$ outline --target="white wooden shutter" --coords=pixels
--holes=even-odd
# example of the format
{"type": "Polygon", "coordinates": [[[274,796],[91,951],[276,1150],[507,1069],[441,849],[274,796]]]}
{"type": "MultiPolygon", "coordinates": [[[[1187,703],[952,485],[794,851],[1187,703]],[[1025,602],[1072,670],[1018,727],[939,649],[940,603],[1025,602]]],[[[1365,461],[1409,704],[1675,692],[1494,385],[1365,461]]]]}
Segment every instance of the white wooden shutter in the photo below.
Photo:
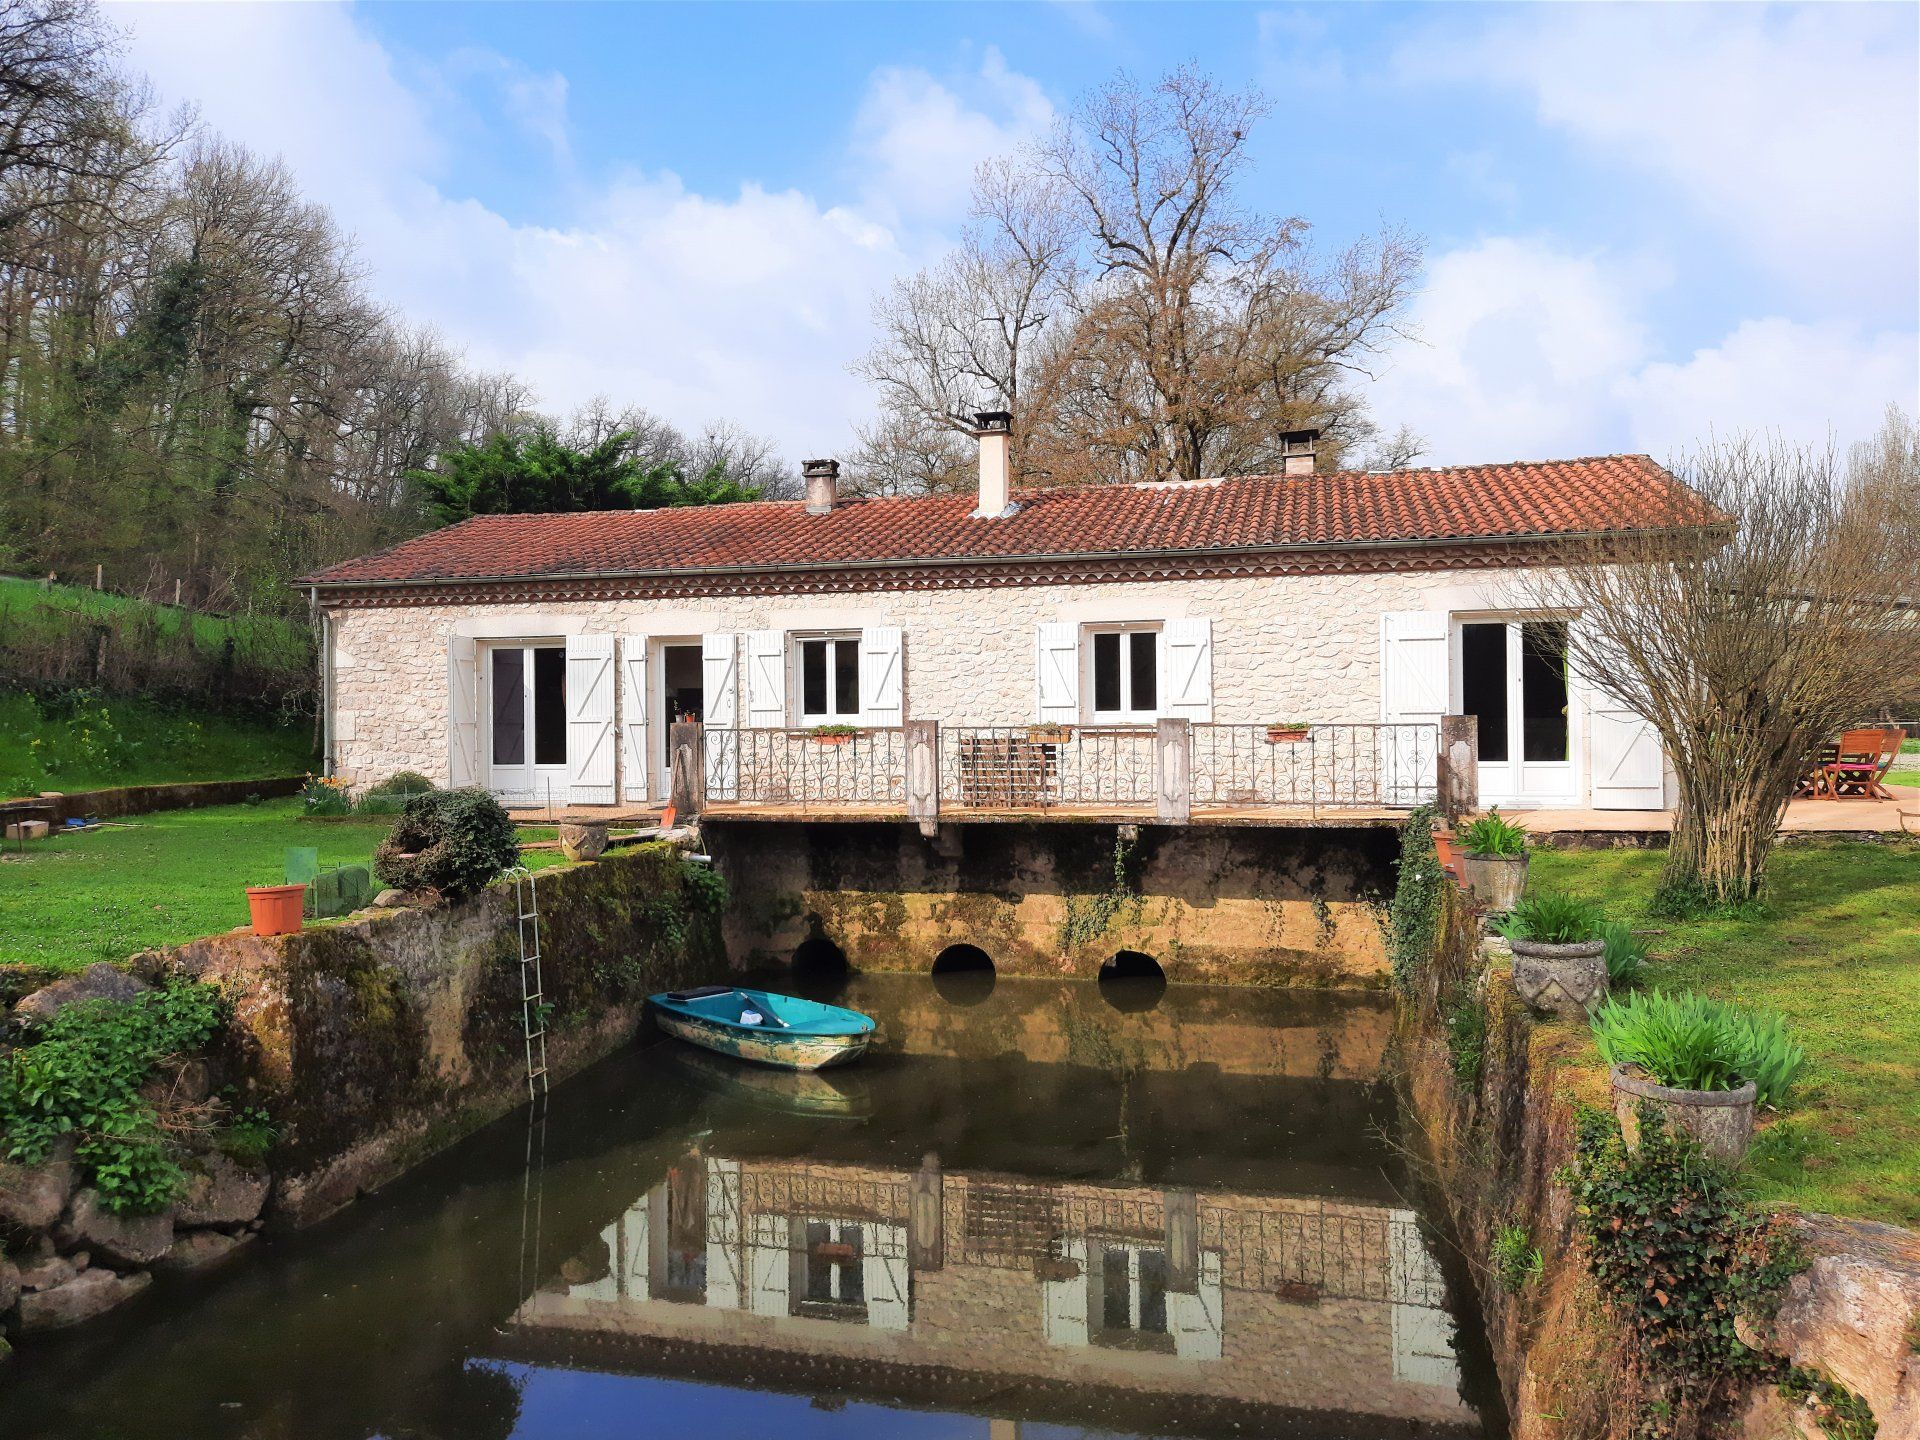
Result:
{"type": "Polygon", "coordinates": [[[1036,721],[1046,724],[1073,724],[1079,719],[1079,627],[1069,622],[1046,622],[1036,628],[1036,664],[1037,684],[1036,721]]]}
{"type": "Polygon", "coordinates": [[[1066,1348],[1083,1348],[1089,1345],[1089,1284],[1087,1276],[1087,1245],[1083,1236],[1064,1239],[1061,1258],[1076,1265],[1079,1272],[1067,1278],[1043,1281],[1043,1330],[1049,1345],[1066,1348]]]}
{"type": "Polygon", "coordinates": [[[621,1288],[623,1296],[640,1300],[651,1299],[650,1251],[652,1218],[649,1197],[643,1196],[625,1215],[622,1222],[623,1264],[621,1288]]]}
{"type": "Polygon", "coordinates": [[[756,1315],[783,1317],[789,1314],[791,1263],[789,1240],[791,1223],[787,1217],[773,1214],[755,1214],[750,1218],[751,1232],[747,1249],[749,1288],[748,1308],[756,1315]]]}
{"type": "Polygon", "coordinates": [[[1436,726],[1432,732],[1382,731],[1378,738],[1378,762],[1382,799],[1387,805],[1414,805],[1436,794],[1437,725],[1449,704],[1449,614],[1443,611],[1383,612],[1381,619],[1382,720],[1390,722],[1419,722],[1436,726]]]}
{"type": "Polygon", "coordinates": [[[1590,804],[1597,809],[1632,810],[1662,810],[1665,805],[1665,754],[1657,731],[1638,711],[1601,691],[1576,672],[1570,678],[1585,710],[1590,766],[1590,804]]]}
{"type": "Polygon", "coordinates": [[[477,644],[473,637],[449,636],[447,650],[448,702],[448,782],[450,789],[480,785],[479,749],[477,644]]]}
{"type": "Polygon", "coordinates": [[[1221,1252],[1206,1250],[1199,1253],[1196,1291],[1190,1294],[1168,1290],[1165,1294],[1167,1329],[1173,1339],[1176,1355],[1184,1359],[1219,1360],[1223,1353],[1223,1323],[1222,1310],[1223,1270],[1221,1252]]]}
{"type": "Polygon", "coordinates": [[[744,1295],[741,1177],[740,1161],[712,1157],[707,1162],[706,1245],[706,1305],[711,1309],[742,1309],[744,1295]]]}
{"type": "Polygon", "coordinates": [[[785,633],[777,630],[752,631],[745,635],[746,701],[746,729],[779,729],[787,726],[785,633]]]}
{"type": "Polygon", "coordinates": [[[863,629],[860,638],[860,683],[861,723],[881,727],[900,727],[904,721],[904,675],[903,630],[897,626],[876,626],[863,629]]]}
{"type": "Polygon", "coordinates": [[[1175,619],[1166,621],[1162,629],[1159,650],[1161,669],[1159,714],[1169,718],[1182,718],[1201,723],[1211,722],[1213,717],[1211,624],[1209,619],[1175,619]]]}
{"type": "Polygon", "coordinates": [[[615,756],[614,713],[615,682],[613,637],[605,635],[580,635],[566,637],[567,754],[570,804],[611,805],[615,800],[615,756]]]}
{"type": "Polygon", "coordinates": [[[727,800],[736,797],[738,785],[738,734],[739,709],[738,636],[729,633],[704,635],[702,642],[703,712],[707,797],[712,800],[727,800]]]}
{"type": "Polygon", "coordinates": [[[653,752],[649,745],[648,637],[644,635],[627,635],[620,640],[620,694],[622,749],[622,800],[629,804],[644,804],[650,800],[653,752]]]}

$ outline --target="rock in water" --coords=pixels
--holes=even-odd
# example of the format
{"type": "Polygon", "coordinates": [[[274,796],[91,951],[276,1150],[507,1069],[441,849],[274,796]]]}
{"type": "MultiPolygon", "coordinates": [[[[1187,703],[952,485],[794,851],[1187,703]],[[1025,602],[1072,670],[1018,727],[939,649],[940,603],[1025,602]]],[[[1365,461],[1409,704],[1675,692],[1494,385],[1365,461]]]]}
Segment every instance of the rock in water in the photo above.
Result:
{"type": "Polygon", "coordinates": [[[17,1328],[24,1334],[55,1330],[85,1322],[107,1311],[144,1290],[151,1282],[151,1276],[143,1272],[121,1276],[109,1270],[95,1268],[83,1272],[56,1288],[22,1294],[16,1304],[17,1328]]]}
{"type": "Polygon", "coordinates": [[[191,1273],[207,1269],[224,1261],[255,1238],[251,1233],[234,1236],[211,1230],[191,1232],[177,1239],[164,1257],[156,1263],[156,1269],[174,1273],[191,1273]]]}
{"type": "Polygon", "coordinates": [[[69,1246],[83,1245],[110,1263],[131,1266],[147,1266],[166,1253],[173,1241],[173,1222],[170,1214],[142,1215],[117,1215],[104,1209],[98,1191],[88,1188],[76,1195],[62,1229],[64,1239],[69,1246]]]}
{"type": "Polygon", "coordinates": [[[0,1230],[29,1233],[49,1230],[64,1211],[76,1181],[73,1162],[74,1141],[64,1135],[54,1146],[47,1160],[34,1166],[0,1162],[0,1230]]]}
{"type": "Polygon", "coordinates": [[[211,1154],[194,1162],[175,1209],[177,1223],[188,1226],[242,1225],[258,1216],[265,1202],[269,1186],[268,1177],[247,1172],[225,1155],[211,1154]]]}
{"type": "Polygon", "coordinates": [[[15,1006],[16,1017],[43,1023],[69,1005],[88,1000],[103,999],[125,1002],[153,987],[120,967],[102,961],[28,995],[15,1006]]]}

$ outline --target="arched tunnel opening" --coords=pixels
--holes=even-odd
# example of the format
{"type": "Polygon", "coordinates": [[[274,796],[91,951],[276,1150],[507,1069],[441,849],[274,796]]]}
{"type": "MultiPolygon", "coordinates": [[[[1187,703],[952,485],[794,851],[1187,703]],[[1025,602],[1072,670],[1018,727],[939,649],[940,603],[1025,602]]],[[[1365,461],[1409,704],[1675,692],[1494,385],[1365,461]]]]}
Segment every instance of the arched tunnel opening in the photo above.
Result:
{"type": "Polygon", "coordinates": [[[979,1004],[991,994],[996,981],[996,972],[992,959],[983,949],[970,944],[960,943],[945,947],[935,959],[931,973],[936,992],[950,1004],[963,1006],[979,1004]]]}
{"type": "Polygon", "coordinates": [[[1165,994],[1167,982],[1164,970],[1152,956],[1133,950],[1120,950],[1103,963],[1098,976],[1099,989],[1103,999],[1116,1010],[1134,1012],[1152,1010],[1165,994]]]}

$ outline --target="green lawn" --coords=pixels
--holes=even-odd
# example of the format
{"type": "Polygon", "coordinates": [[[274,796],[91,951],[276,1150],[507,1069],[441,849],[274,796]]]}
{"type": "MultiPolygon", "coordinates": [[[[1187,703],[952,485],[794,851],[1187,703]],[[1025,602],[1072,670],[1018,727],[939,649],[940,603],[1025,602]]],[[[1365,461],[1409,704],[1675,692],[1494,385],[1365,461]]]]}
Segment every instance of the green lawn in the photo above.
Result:
{"type": "Polygon", "coordinates": [[[203,780],[246,779],[302,773],[314,767],[311,720],[281,726],[243,717],[188,711],[135,698],[79,699],[63,704],[42,701],[27,693],[0,691],[0,796],[203,780]]]}
{"type": "Polygon", "coordinates": [[[1759,1198],[1814,1210],[1920,1226],[1920,845],[1831,842],[1782,846],[1771,861],[1769,901],[1754,918],[1674,922],[1647,918],[1646,909],[1664,854],[1637,850],[1539,852],[1534,859],[1533,885],[1587,896],[1640,929],[1655,930],[1650,984],[1699,990],[1784,1014],[1811,1060],[1784,1114],[1765,1118],[1749,1162],[1759,1198]]]}
{"type": "MultiPolygon", "coordinates": [[[[284,851],[291,846],[316,846],[322,863],[366,863],[392,820],[303,820],[297,798],[259,804],[176,811],[130,819],[121,827],[30,843],[23,858],[8,850],[0,862],[0,962],[74,969],[101,960],[120,960],[138,950],[220,932],[248,922],[245,886],[280,882],[284,876],[284,851]]],[[[526,860],[534,870],[563,862],[557,851],[528,853],[526,860]]]]}

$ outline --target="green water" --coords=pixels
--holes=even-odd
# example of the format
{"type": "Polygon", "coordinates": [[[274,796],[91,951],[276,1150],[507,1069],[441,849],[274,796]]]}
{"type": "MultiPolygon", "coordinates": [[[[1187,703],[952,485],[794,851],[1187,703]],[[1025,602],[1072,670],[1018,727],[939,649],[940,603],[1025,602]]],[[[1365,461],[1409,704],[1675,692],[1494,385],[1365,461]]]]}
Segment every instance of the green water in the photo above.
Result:
{"type": "Polygon", "coordinates": [[[514,1115],[313,1232],[265,1240],[221,1275],[162,1285],[93,1331],[27,1345],[0,1376],[0,1435],[11,1437],[245,1437],[249,1440],[644,1436],[745,1437],[1458,1436],[1505,1434],[1490,1408],[1479,1339],[1459,1315],[1458,1268],[1422,1221],[1397,1156],[1393,1092],[1377,1074],[1389,1017],[1377,1000],[1185,988],[1104,991],[1092,985],[859,977],[837,995],[880,1020],[884,1040],[858,1067],[810,1078],[744,1070],[673,1042],[636,1045],[555,1091],[543,1122],[514,1115]]]}

